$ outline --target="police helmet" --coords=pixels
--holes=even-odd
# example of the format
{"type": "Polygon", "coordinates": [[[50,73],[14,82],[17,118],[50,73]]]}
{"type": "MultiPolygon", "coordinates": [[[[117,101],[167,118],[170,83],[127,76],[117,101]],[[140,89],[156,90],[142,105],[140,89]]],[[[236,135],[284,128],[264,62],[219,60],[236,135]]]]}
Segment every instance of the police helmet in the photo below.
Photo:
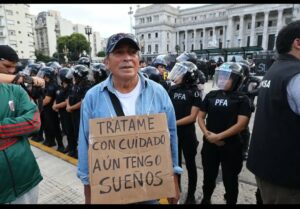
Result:
{"type": "Polygon", "coordinates": [[[142,68],[140,71],[144,76],[158,83],[160,82],[161,78],[160,74],[157,68],[156,68],[152,66],[149,66],[142,68]]]}
{"type": "Polygon", "coordinates": [[[167,63],[164,56],[160,56],[160,55],[156,57],[153,61],[151,65],[152,66],[156,68],[160,65],[164,66],[166,68],[167,67],[167,63]]]}
{"type": "Polygon", "coordinates": [[[242,60],[238,62],[242,67],[244,72],[244,76],[247,77],[250,75],[250,63],[246,60],[242,60]]]}
{"type": "Polygon", "coordinates": [[[94,63],[92,66],[92,70],[95,81],[98,82],[105,80],[108,76],[108,75],[105,64],[101,63],[94,63]]]}
{"type": "Polygon", "coordinates": [[[199,73],[196,65],[193,63],[189,61],[182,61],[184,62],[179,62],[175,64],[168,76],[168,80],[169,79],[175,83],[177,83],[178,80],[182,78],[182,82],[180,83],[187,84],[197,84],[197,81],[199,77],[198,73],[199,73]]]}
{"type": "Polygon", "coordinates": [[[55,70],[51,67],[44,67],[42,68],[38,71],[38,72],[37,76],[43,78],[48,77],[50,79],[54,79],[55,75],[55,70]]]}
{"type": "Polygon", "coordinates": [[[61,82],[70,83],[72,82],[72,77],[67,76],[68,74],[71,70],[70,68],[65,67],[61,69],[60,70],[58,74],[61,81],[61,82]]]}
{"type": "Polygon", "coordinates": [[[39,61],[35,64],[39,64],[41,67],[45,67],[46,65],[44,62],[40,61],[39,61]]]}
{"type": "Polygon", "coordinates": [[[80,65],[76,65],[72,68],[74,68],[74,70],[73,74],[74,78],[83,78],[87,77],[88,73],[89,75],[89,69],[84,65],[82,65],[78,64],[80,65]]]}
{"type": "Polygon", "coordinates": [[[41,61],[37,61],[39,62],[36,62],[36,64],[44,64],[45,66],[45,62],[41,61]]]}
{"type": "Polygon", "coordinates": [[[193,63],[193,64],[197,64],[197,57],[196,53],[192,52],[184,52],[176,58],[177,63],[178,62],[189,61],[193,63]]]}
{"type": "Polygon", "coordinates": [[[30,64],[24,69],[25,73],[31,76],[35,76],[37,75],[39,70],[42,68],[41,64],[33,63],[34,64],[30,64]]]}
{"type": "Polygon", "coordinates": [[[220,89],[228,91],[236,91],[240,86],[241,85],[244,78],[244,75],[243,68],[239,63],[233,62],[225,62],[217,68],[216,69],[214,77],[214,81],[213,85],[215,86],[216,85],[218,89],[220,89]],[[232,84],[230,88],[227,85],[227,84],[230,79],[232,80],[232,84]]]}
{"type": "Polygon", "coordinates": [[[93,63],[92,66],[92,70],[93,72],[97,72],[101,73],[101,71],[106,71],[106,67],[105,64],[101,63],[93,63]]]}
{"type": "Polygon", "coordinates": [[[48,67],[52,67],[54,69],[58,69],[62,68],[60,64],[56,61],[53,61],[49,62],[45,65],[48,67]]]}
{"type": "Polygon", "coordinates": [[[87,57],[80,57],[78,61],[78,65],[84,65],[88,67],[90,67],[90,59],[87,57]]]}

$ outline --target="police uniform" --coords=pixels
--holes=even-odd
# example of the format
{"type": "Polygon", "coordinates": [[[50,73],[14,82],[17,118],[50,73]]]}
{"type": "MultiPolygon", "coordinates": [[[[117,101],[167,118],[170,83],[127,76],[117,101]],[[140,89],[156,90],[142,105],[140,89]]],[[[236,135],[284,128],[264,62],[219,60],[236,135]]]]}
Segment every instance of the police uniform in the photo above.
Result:
{"type": "Polygon", "coordinates": [[[53,80],[49,81],[51,82],[45,84],[45,92],[44,96],[46,97],[47,96],[51,97],[51,100],[47,105],[43,106],[43,110],[41,116],[41,118],[43,121],[45,136],[46,140],[45,140],[44,144],[48,146],[55,146],[55,142],[54,139],[56,139],[58,146],[61,152],[63,149],[62,136],[58,114],[58,113],[53,110],[52,107],[56,96],[56,92],[58,88],[58,84],[53,80]]]}
{"type": "MultiPolygon", "coordinates": [[[[63,129],[67,137],[69,153],[75,156],[76,150],[76,139],[74,135],[74,128],[72,124],[72,120],[71,113],[67,112],[65,108],[60,108],[59,111],[60,118],[62,126],[63,129]]],[[[68,85],[68,86],[66,89],[62,87],[58,87],[60,88],[56,91],[56,104],[62,103],[63,102],[67,99],[72,87],[72,85],[68,85]]],[[[66,150],[65,150],[66,152],[68,151],[66,150]]]]}
{"type": "MultiPolygon", "coordinates": [[[[203,201],[209,201],[216,186],[216,179],[218,175],[220,162],[222,167],[222,176],[225,189],[225,197],[227,204],[236,204],[238,195],[238,176],[242,168],[243,163],[242,154],[242,146],[239,134],[232,136],[224,139],[225,145],[221,146],[208,142],[204,135],[203,138],[203,146],[201,152],[204,176],[203,185],[203,201]]],[[[203,101],[200,110],[207,113],[206,124],[207,130],[217,134],[226,130],[237,123],[238,115],[250,117],[251,113],[249,99],[245,94],[235,91],[226,92],[222,90],[215,91],[212,91],[207,94],[203,101]]]]}
{"type": "MultiPolygon", "coordinates": [[[[193,197],[196,190],[197,182],[197,169],[195,159],[197,152],[197,147],[199,143],[196,136],[195,125],[193,121],[192,123],[184,125],[178,126],[177,127],[179,158],[179,166],[181,166],[182,160],[182,152],[185,158],[186,166],[188,173],[188,198],[193,197]]],[[[173,104],[175,111],[176,117],[176,121],[190,115],[192,107],[195,106],[200,108],[201,102],[201,93],[196,86],[186,85],[175,85],[170,88],[169,95],[173,104]]]]}
{"type": "MultiPolygon", "coordinates": [[[[32,87],[31,91],[31,95],[33,100],[38,107],[40,113],[42,112],[43,108],[43,104],[42,104],[44,96],[44,92],[42,88],[38,87],[32,87]]],[[[44,141],[43,132],[44,134],[44,129],[43,120],[41,120],[41,126],[39,132],[32,135],[32,140],[39,142],[44,141]]]]}
{"type": "MultiPolygon", "coordinates": [[[[69,103],[71,107],[81,101],[84,97],[87,91],[88,90],[89,90],[92,85],[90,81],[86,79],[87,80],[81,80],[78,84],[74,84],[70,93],[69,98],[69,103]]],[[[80,119],[80,108],[77,109],[71,112],[71,115],[73,123],[72,122],[74,129],[74,134],[76,141],[76,148],[77,146],[78,138],[80,119]]]]}
{"type": "MultiPolygon", "coordinates": [[[[249,97],[250,101],[251,112],[253,113],[255,111],[255,107],[254,102],[255,98],[258,94],[259,87],[261,80],[258,78],[253,76],[249,76],[245,78],[245,79],[239,90],[239,91],[243,92],[249,97]],[[254,84],[256,84],[253,90],[251,88],[251,92],[249,92],[249,88],[254,84]]],[[[240,133],[241,135],[243,147],[243,159],[246,160],[247,158],[248,149],[250,138],[250,132],[249,127],[248,125],[246,129],[245,129],[240,133]]]]}
{"type": "Polygon", "coordinates": [[[164,79],[163,76],[159,76],[162,78],[159,80],[159,83],[163,86],[166,91],[168,91],[170,87],[170,82],[169,81],[164,79]]]}

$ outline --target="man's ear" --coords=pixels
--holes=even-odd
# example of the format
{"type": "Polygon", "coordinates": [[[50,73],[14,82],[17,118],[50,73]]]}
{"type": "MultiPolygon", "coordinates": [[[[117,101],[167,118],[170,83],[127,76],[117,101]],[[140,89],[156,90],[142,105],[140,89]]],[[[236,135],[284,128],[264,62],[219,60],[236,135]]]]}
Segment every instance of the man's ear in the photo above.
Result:
{"type": "Polygon", "coordinates": [[[108,63],[109,65],[108,58],[109,57],[105,57],[105,59],[103,61],[104,65],[105,63],[107,70],[108,68],[108,63]]]}

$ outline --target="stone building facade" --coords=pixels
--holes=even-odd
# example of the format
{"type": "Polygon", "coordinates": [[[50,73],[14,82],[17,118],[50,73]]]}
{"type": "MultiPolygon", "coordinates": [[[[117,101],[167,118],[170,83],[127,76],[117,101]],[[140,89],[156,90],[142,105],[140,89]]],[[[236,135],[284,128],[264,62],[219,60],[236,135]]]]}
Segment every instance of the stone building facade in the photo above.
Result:
{"type": "Polygon", "coordinates": [[[138,8],[134,15],[135,20],[134,29],[140,43],[141,49],[143,55],[169,54],[185,51],[199,50],[215,48],[226,48],[243,47],[258,46],[262,47],[264,52],[273,51],[277,34],[282,27],[293,20],[299,19],[300,15],[300,4],[217,4],[207,5],[185,9],[176,8],[166,4],[154,4],[149,6],[138,8]]]}

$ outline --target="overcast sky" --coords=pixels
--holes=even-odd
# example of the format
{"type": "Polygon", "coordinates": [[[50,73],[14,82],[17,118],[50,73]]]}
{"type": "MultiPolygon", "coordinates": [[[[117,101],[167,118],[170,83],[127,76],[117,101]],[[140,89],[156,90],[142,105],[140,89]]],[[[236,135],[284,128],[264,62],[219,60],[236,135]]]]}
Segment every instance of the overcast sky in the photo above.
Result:
{"type": "MultiPolygon", "coordinates": [[[[130,32],[130,17],[128,14],[130,5],[134,13],[136,9],[138,4],[30,4],[30,13],[36,16],[39,12],[51,10],[55,10],[60,11],[61,17],[66,19],[70,21],[74,24],[79,24],[88,25],[92,26],[93,31],[98,31],[101,37],[107,38],[111,35],[118,32],[130,32]]],[[[181,10],[182,9],[204,5],[202,4],[169,4],[175,7],[180,6],[181,10]]],[[[140,4],[140,7],[145,7],[151,4],[140,4]]],[[[133,14],[132,16],[132,25],[135,25],[133,14]]]]}

